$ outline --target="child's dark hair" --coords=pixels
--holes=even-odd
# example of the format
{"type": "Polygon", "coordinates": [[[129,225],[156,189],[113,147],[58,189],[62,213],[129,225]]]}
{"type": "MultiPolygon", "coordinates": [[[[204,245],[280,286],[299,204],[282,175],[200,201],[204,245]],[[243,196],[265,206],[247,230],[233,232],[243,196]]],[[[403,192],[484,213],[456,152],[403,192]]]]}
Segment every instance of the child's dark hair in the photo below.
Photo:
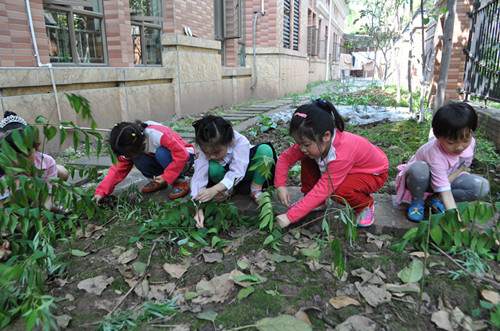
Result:
{"type": "Polygon", "coordinates": [[[195,129],[196,143],[201,146],[205,146],[209,145],[214,146],[226,146],[230,144],[234,138],[234,134],[233,129],[230,122],[219,116],[208,115],[203,117],[192,124],[195,129]]]}
{"type": "Polygon", "coordinates": [[[297,108],[292,117],[289,131],[291,136],[295,135],[306,138],[312,141],[320,141],[328,130],[333,135],[335,128],[342,132],[344,129],[344,121],[334,106],[329,101],[323,100],[313,100],[312,103],[303,105],[297,108]]]}
{"type": "Polygon", "coordinates": [[[473,107],[464,102],[454,102],[443,106],[437,110],[432,120],[432,127],[435,137],[444,137],[453,139],[464,138],[464,134],[468,134],[469,130],[473,132],[476,130],[478,118],[477,114],[473,107]]]}
{"type": "MultiPolygon", "coordinates": [[[[4,140],[14,149],[16,153],[20,154],[24,154],[23,153],[18,147],[15,141],[14,142],[14,137],[13,135],[15,131],[19,132],[20,136],[20,137],[24,137],[25,131],[28,131],[28,135],[33,136],[34,134],[33,129],[34,128],[29,125],[28,125],[21,127],[11,130],[7,133],[4,135],[3,140],[4,140]]],[[[21,139],[25,142],[23,143],[29,142],[29,145],[25,146],[27,148],[36,148],[38,143],[37,139],[31,139],[31,141],[26,141],[25,139],[21,139]]]]}
{"type": "Polygon", "coordinates": [[[137,119],[136,123],[128,122],[122,122],[115,124],[111,131],[108,142],[112,150],[116,156],[122,155],[127,157],[127,156],[140,153],[144,150],[143,144],[145,140],[144,131],[148,125],[137,119]]]}

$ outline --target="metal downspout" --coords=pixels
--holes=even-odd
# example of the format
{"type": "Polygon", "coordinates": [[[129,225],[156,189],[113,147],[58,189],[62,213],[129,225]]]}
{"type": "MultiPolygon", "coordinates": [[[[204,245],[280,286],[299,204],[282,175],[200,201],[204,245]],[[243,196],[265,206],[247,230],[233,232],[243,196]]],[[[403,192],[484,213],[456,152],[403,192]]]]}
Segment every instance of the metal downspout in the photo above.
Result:
{"type": "Polygon", "coordinates": [[[26,0],[26,4],[29,23],[32,40],[38,67],[48,67],[49,69],[51,80],[55,98],[57,112],[58,116],[58,120],[61,121],[61,114],[59,101],[57,89],[55,82],[53,71],[53,67],[51,63],[45,64],[41,62],[39,53],[36,40],[32,17],[30,5],[30,0],[26,0]]]}
{"type": "Polygon", "coordinates": [[[329,79],[330,66],[329,62],[330,62],[329,56],[330,42],[330,37],[332,33],[331,28],[331,16],[332,6],[333,0],[330,0],[329,10],[328,27],[327,45],[326,50],[327,54],[326,55],[326,65],[325,80],[328,81],[329,79]]]}
{"type": "Polygon", "coordinates": [[[254,75],[254,79],[250,87],[252,89],[254,89],[257,81],[258,75],[256,61],[256,31],[257,19],[259,14],[263,16],[265,15],[264,4],[264,0],[261,0],[261,11],[259,12],[254,12],[253,36],[253,55],[254,75]]]}

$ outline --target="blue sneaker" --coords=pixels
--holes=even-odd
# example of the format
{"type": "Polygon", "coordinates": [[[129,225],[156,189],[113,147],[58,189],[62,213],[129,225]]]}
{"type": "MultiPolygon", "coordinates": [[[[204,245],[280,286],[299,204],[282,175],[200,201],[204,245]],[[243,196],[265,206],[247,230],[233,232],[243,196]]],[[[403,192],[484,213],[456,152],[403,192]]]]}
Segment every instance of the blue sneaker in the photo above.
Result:
{"type": "Polygon", "coordinates": [[[433,202],[431,202],[430,205],[432,212],[432,213],[437,214],[442,214],[445,212],[445,208],[441,201],[435,201],[433,202]]]}
{"type": "Polygon", "coordinates": [[[408,219],[412,221],[422,221],[424,217],[424,205],[422,204],[411,204],[408,211],[407,216],[408,219]]]}

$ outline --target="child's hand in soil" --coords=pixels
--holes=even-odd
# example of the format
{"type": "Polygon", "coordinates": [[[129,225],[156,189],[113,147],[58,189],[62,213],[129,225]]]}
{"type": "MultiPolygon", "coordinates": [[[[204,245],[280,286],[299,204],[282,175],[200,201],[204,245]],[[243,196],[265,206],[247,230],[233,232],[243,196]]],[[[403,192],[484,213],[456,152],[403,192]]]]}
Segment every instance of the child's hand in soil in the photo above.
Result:
{"type": "Polygon", "coordinates": [[[290,198],[290,194],[287,188],[282,186],[277,188],[278,196],[279,199],[282,204],[287,207],[290,207],[290,202],[291,204],[290,198]]]}
{"type": "Polygon", "coordinates": [[[277,221],[281,228],[285,228],[291,224],[290,220],[289,219],[286,214],[281,214],[276,217],[277,221]]]}

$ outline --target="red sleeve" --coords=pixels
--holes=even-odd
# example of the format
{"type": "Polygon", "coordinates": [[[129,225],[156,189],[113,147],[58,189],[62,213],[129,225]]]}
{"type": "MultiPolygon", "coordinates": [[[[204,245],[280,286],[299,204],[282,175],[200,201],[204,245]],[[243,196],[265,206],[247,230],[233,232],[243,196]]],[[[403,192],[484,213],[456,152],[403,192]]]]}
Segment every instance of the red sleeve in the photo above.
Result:
{"type": "Polygon", "coordinates": [[[173,184],[174,182],[179,176],[187,162],[189,158],[189,154],[185,146],[181,142],[183,141],[177,139],[172,135],[168,132],[164,133],[159,143],[166,148],[171,152],[172,158],[172,162],[165,168],[164,173],[160,176],[164,179],[170,184],[173,184]]]}
{"type": "Polygon", "coordinates": [[[95,191],[95,194],[104,197],[108,195],[114,191],[115,186],[123,180],[129,173],[133,167],[133,162],[127,159],[122,156],[120,156],[116,165],[111,166],[106,176],[102,182],[98,186],[95,191]]]}
{"type": "Polygon", "coordinates": [[[339,186],[345,179],[351,169],[352,169],[354,162],[352,155],[341,153],[339,153],[336,160],[329,162],[327,166],[327,170],[321,177],[312,190],[307,193],[301,200],[286,213],[287,216],[292,223],[298,221],[314,209],[319,206],[330,196],[335,194],[335,188],[339,186]]]}
{"type": "Polygon", "coordinates": [[[274,181],[275,187],[286,186],[286,184],[289,168],[297,162],[307,158],[307,156],[301,152],[299,146],[295,144],[282,153],[280,155],[277,161],[275,173],[275,179],[274,181]]]}

